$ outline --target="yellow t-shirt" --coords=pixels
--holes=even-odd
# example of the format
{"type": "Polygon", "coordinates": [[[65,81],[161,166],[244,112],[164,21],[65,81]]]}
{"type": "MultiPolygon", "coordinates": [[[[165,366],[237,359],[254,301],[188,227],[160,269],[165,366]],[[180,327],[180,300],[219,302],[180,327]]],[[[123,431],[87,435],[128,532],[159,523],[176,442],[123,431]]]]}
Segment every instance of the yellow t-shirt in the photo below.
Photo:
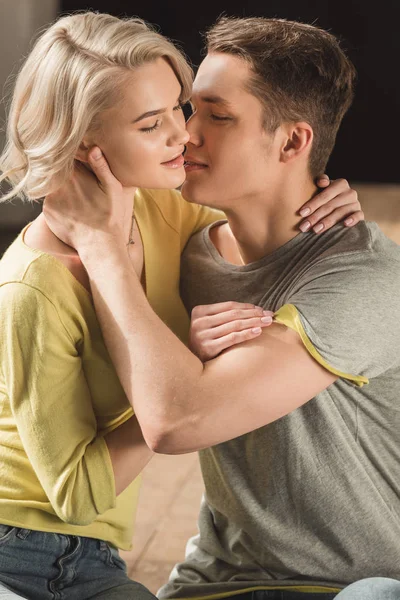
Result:
{"type": "MultiPolygon", "coordinates": [[[[0,523],[29,529],[90,537],[106,540],[123,549],[130,549],[140,478],[136,480],[116,498],[113,470],[104,435],[124,422],[133,414],[105,347],[91,296],[64,265],[53,256],[27,246],[23,241],[24,229],[4,255],[0,263],[0,523]]],[[[183,341],[187,339],[189,319],[179,295],[180,255],[190,236],[195,232],[221,217],[220,212],[185,202],[178,192],[169,190],[138,190],[135,199],[135,215],[143,239],[147,295],[152,308],[183,341]]]]}

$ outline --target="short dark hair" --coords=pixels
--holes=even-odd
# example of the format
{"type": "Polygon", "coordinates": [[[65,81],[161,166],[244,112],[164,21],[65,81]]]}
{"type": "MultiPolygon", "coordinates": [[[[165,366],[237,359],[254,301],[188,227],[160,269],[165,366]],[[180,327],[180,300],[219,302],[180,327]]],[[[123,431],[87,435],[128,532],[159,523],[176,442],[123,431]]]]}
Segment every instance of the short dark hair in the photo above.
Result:
{"type": "Polygon", "coordinates": [[[252,72],[247,89],[261,101],[265,109],[264,126],[273,133],[281,123],[289,121],[307,121],[313,129],[314,139],[310,155],[309,168],[313,177],[323,172],[333,149],[338,128],[353,99],[356,74],[355,68],[342,49],[336,37],[321,28],[311,25],[282,19],[221,17],[205,35],[207,52],[220,52],[234,55],[248,62],[252,72]]]}

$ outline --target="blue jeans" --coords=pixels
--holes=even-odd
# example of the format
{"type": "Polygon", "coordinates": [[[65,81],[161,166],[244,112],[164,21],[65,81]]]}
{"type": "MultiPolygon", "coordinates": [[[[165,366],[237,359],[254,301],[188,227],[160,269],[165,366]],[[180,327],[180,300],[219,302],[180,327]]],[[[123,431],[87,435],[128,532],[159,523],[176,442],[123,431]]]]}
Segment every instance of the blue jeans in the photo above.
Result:
{"type": "Polygon", "coordinates": [[[308,593],[279,590],[272,590],[258,591],[241,594],[232,597],[232,600],[333,600],[400,600],[400,581],[387,578],[375,577],[377,578],[369,578],[358,581],[348,586],[339,593],[308,593]]]}
{"type": "Polygon", "coordinates": [[[125,563],[119,555],[118,550],[104,541],[83,537],[35,531],[0,524],[0,600],[6,600],[20,597],[32,600],[93,600],[97,599],[118,600],[156,600],[155,596],[142,585],[133,581],[127,576],[125,563]],[[12,591],[19,595],[12,595],[12,591]]]}
{"type": "Polygon", "coordinates": [[[313,593],[295,592],[288,589],[287,591],[281,590],[261,590],[232,596],[232,598],[226,600],[332,600],[338,595],[335,593],[313,593]]]}
{"type": "Polygon", "coordinates": [[[376,577],[374,578],[369,578],[358,581],[348,586],[336,596],[336,600],[400,600],[400,581],[381,577],[376,577]]]}

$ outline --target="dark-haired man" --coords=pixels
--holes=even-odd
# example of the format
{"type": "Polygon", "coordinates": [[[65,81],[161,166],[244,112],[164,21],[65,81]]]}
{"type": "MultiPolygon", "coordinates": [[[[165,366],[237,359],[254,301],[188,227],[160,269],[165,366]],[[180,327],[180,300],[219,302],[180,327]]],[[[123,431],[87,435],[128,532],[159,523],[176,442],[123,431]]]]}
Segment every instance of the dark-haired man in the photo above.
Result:
{"type": "Polygon", "coordinates": [[[149,445],[157,452],[174,454],[199,450],[206,490],[199,519],[200,534],[189,543],[185,561],[174,569],[169,583],[159,592],[162,598],[228,598],[287,600],[347,598],[378,599],[400,598],[400,427],[398,400],[400,389],[400,249],[373,224],[360,223],[353,231],[337,226],[321,237],[295,232],[296,212],[314,192],[314,176],[325,168],[339,125],[353,97],[354,70],[333,35],[312,26],[272,19],[226,19],[212,28],[208,37],[208,53],[197,74],[193,94],[194,113],[188,125],[191,136],[187,149],[187,179],[182,191],[188,200],[222,209],[229,220],[207,228],[190,240],[183,259],[182,293],[189,311],[199,304],[195,317],[216,325],[222,301],[250,302],[276,311],[275,323],[257,339],[234,347],[203,365],[152,312],[121,244],[103,241],[89,248],[71,221],[68,233],[57,227],[57,234],[76,246],[92,281],[97,310],[113,360],[149,445]]]}

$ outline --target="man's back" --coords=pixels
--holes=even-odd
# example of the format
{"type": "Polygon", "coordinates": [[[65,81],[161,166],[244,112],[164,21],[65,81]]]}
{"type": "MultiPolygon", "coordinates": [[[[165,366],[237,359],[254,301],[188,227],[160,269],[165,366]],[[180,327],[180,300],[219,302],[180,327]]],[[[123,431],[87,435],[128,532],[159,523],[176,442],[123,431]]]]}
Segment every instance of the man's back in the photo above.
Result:
{"type": "MultiPolygon", "coordinates": [[[[227,263],[211,243],[208,228],[194,237],[186,248],[182,269],[182,293],[187,307],[229,300],[252,302],[278,312],[277,320],[298,331],[310,352],[327,368],[340,374],[336,382],[304,405],[282,418],[250,433],[200,452],[200,456],[206,491],[200,514],[200,535],[190,542],[186,560],[173,574],[171,582],[162,589],[162,597],[196,597],[276,585],[329,586],[341,587],[355,580],[376,575],[400,578],[400,415],[398,403],[400,391],[400,306],[397,295],[400,283],[400,248],[385,237],[374,223],[362,223],[352,231],[337,227],[320,237],[309,234],[300,234],[273,253],[254,263],[241,267],[227,263]]],[[[270,391],[265,389],[265,402],[269,401],[270,391]]]]}

